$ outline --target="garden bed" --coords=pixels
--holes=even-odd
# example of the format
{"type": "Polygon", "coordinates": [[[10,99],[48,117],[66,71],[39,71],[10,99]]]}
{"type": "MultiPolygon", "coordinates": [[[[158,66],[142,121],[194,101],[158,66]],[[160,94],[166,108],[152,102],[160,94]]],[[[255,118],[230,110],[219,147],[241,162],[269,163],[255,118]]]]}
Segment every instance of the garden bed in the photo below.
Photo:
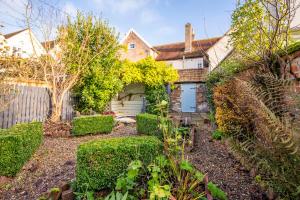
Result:
{"type": "Polygon", "coordinates": [[[192,152],[188,153],[188,157],[198,170],[208,174],[208,179],[220,186],[220,188],[227,192],[229,199],[245,200],[258,199],[267,199],[264,193],[255,182],[254,177],[250,176],[250,172],[245,169],[233,156],[233,155],[229,153],[228,148],[222,141],[212,140],[211,135],[208,131],[203,131],[199,133],[198,129],[195,140],[196,142],[192,152]]]}
{"type": "Polygon", "coordinates": [[[11,199],[9,200],[18,199],[36,199],[44,193],[51,189],[51,188],[59,186],[75,178],[76,150],[78,145],[84,142],[95,139],[127,136],[132,135],[136,135],[136,130],[134,125],[122,125],[115,127],[112,133],[107,135],[91,135],[80,137],[59,138],[51,137],[45,137],[43,143],[39,149],[28,163],[27,162],[19,174],[16,177],[7,181],[0,189],[0,199],[11,199]]]}

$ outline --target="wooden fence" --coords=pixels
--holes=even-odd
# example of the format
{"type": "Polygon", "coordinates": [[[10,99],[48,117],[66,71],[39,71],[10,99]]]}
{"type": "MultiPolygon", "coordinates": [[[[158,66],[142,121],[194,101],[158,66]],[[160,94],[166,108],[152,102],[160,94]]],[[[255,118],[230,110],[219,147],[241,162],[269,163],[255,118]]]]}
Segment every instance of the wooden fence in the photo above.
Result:
{"type": "MultiPolygon", "coordinates": [[[[35,121],[44,121],[48,118],[51,111],[51,102],[49,90],[47,87],[42,86],[33,86],[16,84],[14,87],[16,91],[16,95],[13,100],[10,104],[4,111],[0,112],[0,128],[8,128],[18,123],[28,122],[35,121]]],[[[73,118],[74,112],[70,95],[69,91],[65,96],[63,103],[62,110],[62,114],[61,119],[69,121],[73,118]]]]}

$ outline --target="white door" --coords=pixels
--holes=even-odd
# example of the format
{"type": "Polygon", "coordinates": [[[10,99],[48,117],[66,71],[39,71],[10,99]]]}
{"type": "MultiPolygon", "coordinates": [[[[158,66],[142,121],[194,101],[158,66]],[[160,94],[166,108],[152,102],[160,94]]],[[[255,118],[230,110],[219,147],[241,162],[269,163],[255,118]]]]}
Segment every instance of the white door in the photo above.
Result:
{"type": "Polygon", "coordinates": [[[188,83],[186,84],[181,84],[181,108],[182,112],[196,112],[196,84],[192,83],[193,84],[188,83]]]}

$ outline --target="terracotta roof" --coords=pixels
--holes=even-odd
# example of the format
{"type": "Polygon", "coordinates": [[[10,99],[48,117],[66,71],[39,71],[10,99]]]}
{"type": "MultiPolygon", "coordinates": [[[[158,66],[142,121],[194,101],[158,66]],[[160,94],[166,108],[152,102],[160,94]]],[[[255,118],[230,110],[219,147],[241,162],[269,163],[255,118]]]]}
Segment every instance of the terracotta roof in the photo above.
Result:
{"type": "Polygon", "coordinates": [[[57,42],[56,40],[52,40],[50,41],[46,41],[41,43],[44,48],[48,50],[53,49],[55,45],[57,42]]]}
{"type": "Polygon", "coordinates": [[[22,30],[21,30],[14,32],[4,35],[5,39],[7,39],[16,35],[28,29],[24,29],[22,30]]]}
{"type": "Polygon", "coordinates": [[[156,60],[160,61],[165,60],[173,60],[182,59],[184,55],[186,57],[184,58],[189,58],[202,57],[206,55],[207,50],[211,47],[218,41],[222,38],[220,37],[214,37],[216,38],[212,38],[201,40],[195,40],[191,43],[193,48],[192,52],[185,52],[185,42],[167,44],[163,45],[155,46],[154,47],[158,52],[158,57],[157,55],[156,60]]]}

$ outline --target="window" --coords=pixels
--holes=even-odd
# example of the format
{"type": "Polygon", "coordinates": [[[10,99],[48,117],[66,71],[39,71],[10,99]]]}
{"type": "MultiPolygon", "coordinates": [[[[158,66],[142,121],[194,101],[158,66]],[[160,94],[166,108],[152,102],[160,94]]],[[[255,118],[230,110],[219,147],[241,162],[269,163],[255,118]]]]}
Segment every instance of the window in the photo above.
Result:
{"type": "Polygon", "coordinates": [[[135,48],[135,44],[134,43],[130,43],[129,45],[129,49],[134,49],[135,48]]]}
{"type": "Polygon", "coordinates": [[[200,61],[198,63],[198,68],[203,68],[203,63],[204,62],[200,61]]]}

